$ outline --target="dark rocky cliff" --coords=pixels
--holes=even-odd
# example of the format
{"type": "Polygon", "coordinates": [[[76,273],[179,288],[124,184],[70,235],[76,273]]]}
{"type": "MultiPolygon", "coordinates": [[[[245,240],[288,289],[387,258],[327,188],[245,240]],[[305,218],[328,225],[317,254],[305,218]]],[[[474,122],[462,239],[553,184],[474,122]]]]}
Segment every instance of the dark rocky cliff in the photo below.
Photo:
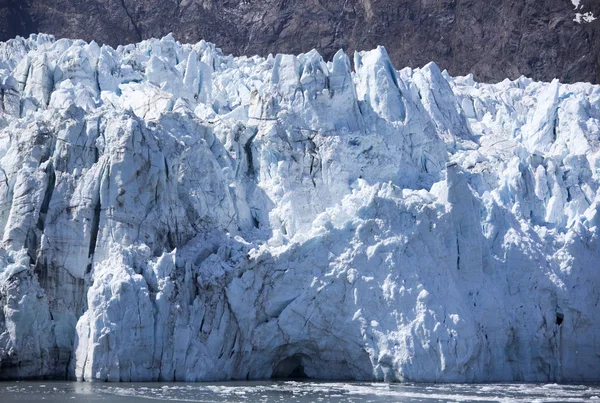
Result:
{"type": "MultiPolygon", "coordinates": [[[[454,75],[473,73],[479,81],[494,81],[525,75],[542,81],[558,77],[564,82],[583,81],[600,82],[600,19],[582,25],[574,22],[575,11],[570,0],[504,0],[492,1],[470,0],[259,0],[0,0],[0,40],[41,31],[61,37],[80,38],[115,45],[133,42],[150,37],[159,37],[171,31],[179,41],[192,42],[205,39],[234,54],[265,54],[279,52],[299,53],[315,48],[328,58],[340,47],[348,51],[368,49],[380,44],[386,46],[397,67],[420,66],[433,60],[454,75]]],[[[583,0],[584,10],[600,16],[600,1],[583,0]]]]}

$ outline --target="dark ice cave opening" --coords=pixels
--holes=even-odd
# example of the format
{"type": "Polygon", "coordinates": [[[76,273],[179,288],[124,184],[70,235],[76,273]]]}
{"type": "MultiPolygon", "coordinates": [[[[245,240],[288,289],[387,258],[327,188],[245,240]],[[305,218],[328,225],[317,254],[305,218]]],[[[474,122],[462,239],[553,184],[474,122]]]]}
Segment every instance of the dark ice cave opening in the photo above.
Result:
{"type": "Polygon", "coordinates": [[[564,314],[561,312],[557,312],[556,315],[556,324],[559,326],[561,326],[564,320],[564,314]]]}
{"type": "Polygon", "coordinates": [[[274,370],[273,370],[271,378],[274,379],[308,379],[309,377],[305,374],[304,369],[302,362],[302,357],[298,355],[293,355],[295,356],[288,357],[278,363],[274,370]]]}

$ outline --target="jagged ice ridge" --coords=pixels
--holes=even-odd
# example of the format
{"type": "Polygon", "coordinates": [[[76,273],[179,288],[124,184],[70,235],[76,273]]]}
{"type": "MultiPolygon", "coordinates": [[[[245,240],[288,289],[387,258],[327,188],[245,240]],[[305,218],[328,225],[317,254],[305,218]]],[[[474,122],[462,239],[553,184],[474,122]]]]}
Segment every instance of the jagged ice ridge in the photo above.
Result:
{"type": "Polygon", "coordinates": [[[315,51],[300,55],[233,58],[209,43],[179,44],[171,36],[116,48],[40,35],[0,43],[0,378],[71,378],[114,381],[188,381],[265,378],[303,374],[313,378],[403,381],[600,381],[600,85],[533,82],[526,78],[494,84],[475,83],[471,77],[450,77],[432,63],[420,69],[395,70],[383,48],[355,54],[353,62],[341,51],[328,63],[315,51]]]}

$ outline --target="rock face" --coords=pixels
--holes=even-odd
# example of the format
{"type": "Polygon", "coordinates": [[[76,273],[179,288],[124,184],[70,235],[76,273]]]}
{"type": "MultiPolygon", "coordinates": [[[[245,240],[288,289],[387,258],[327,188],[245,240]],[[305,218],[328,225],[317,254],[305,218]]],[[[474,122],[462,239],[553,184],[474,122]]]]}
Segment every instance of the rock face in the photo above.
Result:
{"type": "Polygon", "coordinates": [[[432,60],[454,75],[473,73],[478,81],[495,82],[508,78],[516,79],[521,75],[547,81],[557,78],[564,82],[600,82],[600,19],[587,23],[581,16],[590,13],[600,17],[600,2],[593,0],[505,0],[488,2],[475,0],[361,0],[297,1],[275,0],[248,1],[238,0],[217,1],[211,0],[0,0],[0,17],[8,23],[0,25],[0,40],[6,40],[17,35],[27,36],[32,33],[45,32],[61,37],[79,38],[116,46],[173,33],[179,41],[196,42],[202,39],[217,43],[227,52],[237,54],[298,53],[316,49],[329,60],[341,47],[349,52],[371,49],[378,45],[385,45],[395,66],[420,67],[432,60]]]}
{"type": "Polygon", "coordinates": [[[209,42],[183,46],[170,36],[114,49],[96,44],[37,35],[0,44],[0,378],[71,378],[114,381],[187,381],[266,378],[303,375],[314,378],[434,381],[600,381],[600,86],[536,82],[523,78],[493,85],[476,83],[471,76],[453,78],[431,63],[421,69],[396,71],[384,47],[355,54],[353,62],[341,51],[327,62],[316,52],[265,58],[225,56],[209,42]]]}

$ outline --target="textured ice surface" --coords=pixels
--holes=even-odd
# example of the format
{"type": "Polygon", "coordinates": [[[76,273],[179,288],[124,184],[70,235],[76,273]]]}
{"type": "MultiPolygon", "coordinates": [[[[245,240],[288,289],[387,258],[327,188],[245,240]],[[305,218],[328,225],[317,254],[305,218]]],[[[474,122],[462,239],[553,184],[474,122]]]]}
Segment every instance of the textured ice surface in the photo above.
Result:
{"type": "Polygon", "coordinates": [[[328,63],[315,52],[262,58],[225,56],[209,42],[183,46],[169,37],[116,48],[40,35],[0,43],[0,378],[61,377],[115,381],[186,381],[266,378],[299,374],[326,379],[441,381],[579,381],[600,379],[600,87],[584,84],[537,83],[525,78],[491,85],[474,82],[471,77],[451,78],[432,63],[420,69],[396,71],[383,48],[356,54],[352,63],[341,51],[328,63]]]}

